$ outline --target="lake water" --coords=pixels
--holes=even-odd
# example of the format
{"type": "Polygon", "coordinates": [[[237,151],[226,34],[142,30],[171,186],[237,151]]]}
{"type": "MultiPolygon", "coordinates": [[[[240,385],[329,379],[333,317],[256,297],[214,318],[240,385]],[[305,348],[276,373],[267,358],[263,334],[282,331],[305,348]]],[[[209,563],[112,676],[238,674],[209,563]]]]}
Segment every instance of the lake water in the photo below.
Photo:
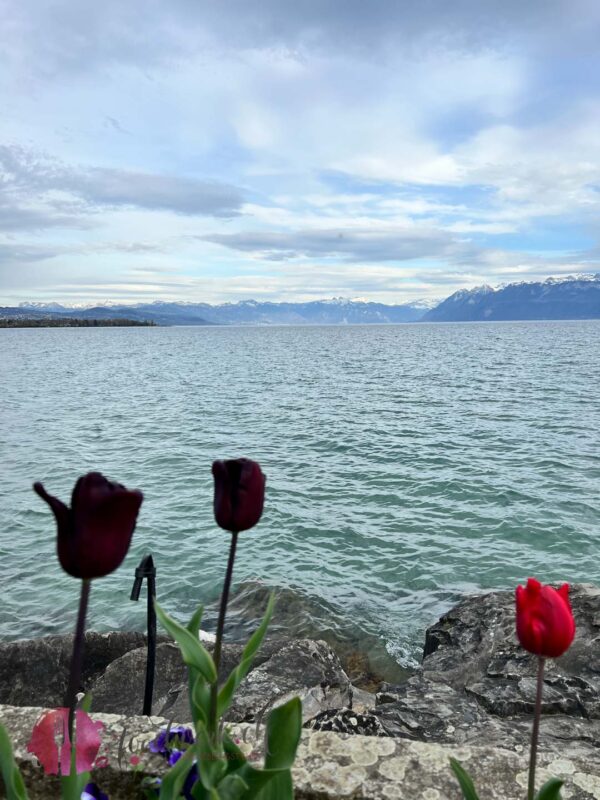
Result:
{"type": "Polygon", "coordinates": [[[42,480],[49,491],[67,501],[76,478],[92,468],[146,494],[132,546],[123,568],[93,585],[89,625],[97,629],[144,628],[144,604],[129,601],[134,568],[142,555],[151,551],[158,566],[158,596],[166,609],[185,620],[200,601],[209,604],[207,627],[214,627],[214,608],[225,566],[228,535],[215,526],[212,515],[211,460],[242,455],[259,460],[268,478],[264,519],[255,530],[242,534],[234,577],[238,592],[230,635],[235,638],[251,627],[264,603],[265,585],[281,590],[276,625],[294,633],[319,634],[368,652],[374,662],[412,665],[419,656],[426,627],[465,594],[495,588],[511,588],[532,574],[543,580],[600,581],[600,322],[585,322],[265,328],[27,329],[0,331],[0,384],[2,391],[0,442],[0,636],[6,639],[73,630],[78,583],[61,572],[55,556],[55,526],[49,510],[30,489],[33,480],[42,480]]]}

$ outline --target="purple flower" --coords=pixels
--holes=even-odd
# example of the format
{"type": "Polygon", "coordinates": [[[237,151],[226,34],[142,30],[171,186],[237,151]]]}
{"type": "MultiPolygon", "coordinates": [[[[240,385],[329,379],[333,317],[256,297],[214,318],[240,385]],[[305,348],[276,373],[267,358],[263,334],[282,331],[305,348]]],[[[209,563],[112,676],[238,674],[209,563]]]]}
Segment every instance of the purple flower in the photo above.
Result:
{"type": "MultiPolygon", "coordinates": [[[[162,755],[167,759],[169,766],[173,766],[183,755],[187,746],[193,744],[195,740],[192,729],[184,726],[178,726],[174,725],[168,729],[161,730],[157,737],[149,743],[148,748],[151,752],[162,755]]],[[[182,791],[183,797],[187,800],[194,800],[191,791],[198,778],[197,764],[193,764],[186,778],[182,791]]]]}
{"type": "Polygon", "coordinates": [[[194,785],[198,779],[198,771],[197,766],[198,765],[194,764],[188,774],[185,781],[182,792],[185,799],[188,800],[195,800],[192,794],[192,790],[194,785]]]}
{"type": "Polygon", "coordinates": [[[81,800],[109,800],[108,795],[100,791],[99,787],[95,783],[91,782],[86,785],[81,795],[81,800]]]}
{"type": "Polygon", "coordinates": [[[154,740],[149,743],[148,748],[150,752],[162,755],[168,758],[172,752],[179,752],[178,745],[185,744],[189,745],[194,743],[194,737],[192,729],[184,726],[173,726],[169,729],[163,729],[154,740]]]}
{"type": "Polygon", "coordinates": [[[173,767],[182,756],[183,755],[183,751],[177,750],[173,750],[169,756],[168,759],[168,764],[173,767]]]}

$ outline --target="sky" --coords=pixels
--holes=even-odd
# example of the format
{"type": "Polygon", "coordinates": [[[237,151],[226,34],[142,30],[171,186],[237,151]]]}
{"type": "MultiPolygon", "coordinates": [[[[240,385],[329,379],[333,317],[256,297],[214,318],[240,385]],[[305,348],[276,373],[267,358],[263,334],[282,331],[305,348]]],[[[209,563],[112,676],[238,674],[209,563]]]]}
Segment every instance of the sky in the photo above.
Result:
{"type": "Polygon", "coordinates": [[[0,0],[0,306],[29,301],[80,303],[168,300],[231,302],[248,299],[286,301],[341,297],[396,303],[444,297],[461,288],[600,270],[600,4],[595,0],[421,0],[417,3],[399,0],[104,0],[100,3],[63,0],[0,0]]]}

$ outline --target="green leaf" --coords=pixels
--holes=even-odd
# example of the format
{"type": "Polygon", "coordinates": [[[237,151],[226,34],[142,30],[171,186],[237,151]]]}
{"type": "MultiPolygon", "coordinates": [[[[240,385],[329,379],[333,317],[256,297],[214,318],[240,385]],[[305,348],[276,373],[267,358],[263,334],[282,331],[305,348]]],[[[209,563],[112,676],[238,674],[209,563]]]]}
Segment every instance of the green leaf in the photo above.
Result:
{"type": "Polygon", "coordinates": [[[246,793],[248,789],[248,786],[239,775],[228,775],[218,784],[218,797],[222,800],[240,800],[246,797],[246,793]]]}
{"type": "Polygon", "coordinates": [[[276,772],[272,779],[255,795],[255,800],[293,800],[294,796],[291,771],[287,769],[276,772]]]}
{"type": "Polygon", "coordinates": [[[210,687],[206,682],[203,676],[195,670],[195,677],[192,683],[190,679],[191,690],[190,695],[190,700],[195,728],[199,724],[208,725],[210,709],[210,687]]]}
{"type": "Polygon", "coordinates": [[[246,676],[251,668],[253,659],[263,640],[273,613],[275,601],[274,593],[271,593],[263,619],[259,627],[254,633],[248,642],[245,647],[239,664],[231,673],[219,693],[218,700],[217,713],[220,718],[229,707],[235,691],[241,682],[246,676]]]}
{"type": "Polygon", "coordinates": [[[224,730],[223,737],[223,746],[226,759],[228,773],[235,772],[246,763],[246,758],[243,752],[235,743],[228,732],[224,730]]]}
{"type": "Polygon", "coordinates": [[[455,758],[450,758],[451,767],[460,785],[465,800],[480,800],[474,786],[472,779],[459,762],[455,758]]]}
{"type": "Polygon", "coordinates": [[[184,754],[164,776],[160,787],[159,800],[176,800],[180,795],[189,772],[193,765],[194,749],[190,747],[184,754]]]}
{"type": "Polygon", "coordinates": [[[90,773],[87,771],[81,773],[77,773],[76,763],[77,745],[77,717],[75,718],[74,739],[74,743],[71,749],[70,773],[61,777],[61,792],[62,800],[80,800],[82,791],[90,780],[90,773]]]}
{"type": "Polygon", "coordinates": [[[7,800],[27,800],[28,796],[22,776],[18,767],[14,759],[11,742],[7,732],[3,725],[0,724],[0,769],[4,782],[7,795],[7,800]]]}
{"type": "Polygon", "coordinates": [[[199,635],[200,626],[203,614],[203,606],[200,606],[193,615],[190,621],[186,627],[189,632],[197,639],[199,635]]]}
{"type": "Polygon", "coordinates": [[[561,800],[560,790],[564,783],[564,781],[556,778],[552,778],[543,785],[536,796],[535,800],[561,800]]]}
{"type": "Polygon", "coordinates": [[[196,637],[186,628],[168,616],[155,600],[155,607],[157,616],[163,626],[180,647],[183,660],[187,665],[196,669],[202,674],[209,683],[217,680],[217,672],[212,657],[196,637]]]}
{"type": "Polygon", "coordinates": [[[72,770],[70,775],[61,777],[61,785],[62,789],[61,794],[62,800],[80,800],[82,791],[90,780],[90,773],[88,772],[77,773],[72,770]]]}
{"type": "Polygon", "coordinates": [[[200,780],[197,780],[193,785],[191,791],[192,797],[196,800],[210,800],[210,796],[209,791],[205,789],[200,780]]]}
{"type": "Polygon", "coordinates": [[[301,735],[302,721],[302,706],[299,697],[294,697],[284,704],[275,708],[270,712],[267,722],[265,768],[275,770],[290,769],[293,765],[301,735]]]}
{"type": "Polygon", "coordinates": [[[91,709],[92,701],[92,694],[89,692],[84,695],[84,696],[79,705],[79,709],[83,711],[87,714],[89,714],[91,709]]]}
{"type": "Polygon", "coordinates": [[[196,729],[197,739],[195,749],[197,757],[199,778],[203,786],[208,790],[212,790],[216,788],[220,780],[226,773],[227,769],[225,757],[223,750],[220,743],[216,744],[212,742],[205,725],[199,724],[196,729]]]}
{"type": "Polygon", "coordinates": [[[279,774],[279,771],[256,769],[246,762],[235,774],[239,776],[248,786],[247,792],[245,800],[253,799],[257,797],[259,792],[274,778],[279,774]]]}

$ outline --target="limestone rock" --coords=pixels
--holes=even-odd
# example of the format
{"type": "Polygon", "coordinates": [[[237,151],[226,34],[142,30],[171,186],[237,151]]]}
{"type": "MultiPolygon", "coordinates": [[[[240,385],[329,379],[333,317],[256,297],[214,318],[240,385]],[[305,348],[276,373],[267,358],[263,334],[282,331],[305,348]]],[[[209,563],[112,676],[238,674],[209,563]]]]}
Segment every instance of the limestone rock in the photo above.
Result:
{"type": "MultiPolygon", "coordinates": [[[[18,706],[34,706],[57,707],[62,706],[66,690],[72,652],[73,637],[69,635],[54,635],[37,639],[21,640],[0,643],[0,702],[18,706]]],[[[87,632],[85,638],[85,644],[81,687],[81,691],[87,691],[94,680],[113,661],[129,651],[145,644],[145,636],[137,632],[115,632],[105,633],[87,632]]]]}
{"type": "MultiPolygon", "coordinates": [[[[389,735],[429,742],[476,744],[483,741],[492,746],[510,748],[519,752],[528,747],[535,696],[536,658],[523,650],[516,639],[514,592],[496,592],[466,599],[450,611],[428,630],[422,671],[399,686],[385,685],[377,697],[376,715],[389,735]]],[[[571,598],[577,629],[576,640],[564,656],[546,663],[542,721],[540,732],[540,748],[554,754],[586,759],[600,767],[600,589],[579,584],[571,589],[571,598]]]]}
{"type": "MultiPolygon", "coordinates": [[[[112,662],[92,686],[92,708],[96,712],[130,715],[138,715],[142,713],[144,695],[147,652],[146,646],[128,652],[112,662]]],[[[157,644],[156,652],[155,675],[153,695],[153,713],[158,714],[166,704],[173,687],[178,687],[187,682],[187,670],[182,660],[178,647],[170,643],[157,644]]]]}
{"type": "Polygon", "coordinates": [[[351,684],[336,655],[325,642],[299,639],[287,643],[275,651],[269,659],[251,671],[240,685],[226,719],[233,722],[254,721],[266,714],[274,705],[278,705],[297,695],[302,699],[304,723],[324,710],[345,707],[351,703],[351,684]]]}

